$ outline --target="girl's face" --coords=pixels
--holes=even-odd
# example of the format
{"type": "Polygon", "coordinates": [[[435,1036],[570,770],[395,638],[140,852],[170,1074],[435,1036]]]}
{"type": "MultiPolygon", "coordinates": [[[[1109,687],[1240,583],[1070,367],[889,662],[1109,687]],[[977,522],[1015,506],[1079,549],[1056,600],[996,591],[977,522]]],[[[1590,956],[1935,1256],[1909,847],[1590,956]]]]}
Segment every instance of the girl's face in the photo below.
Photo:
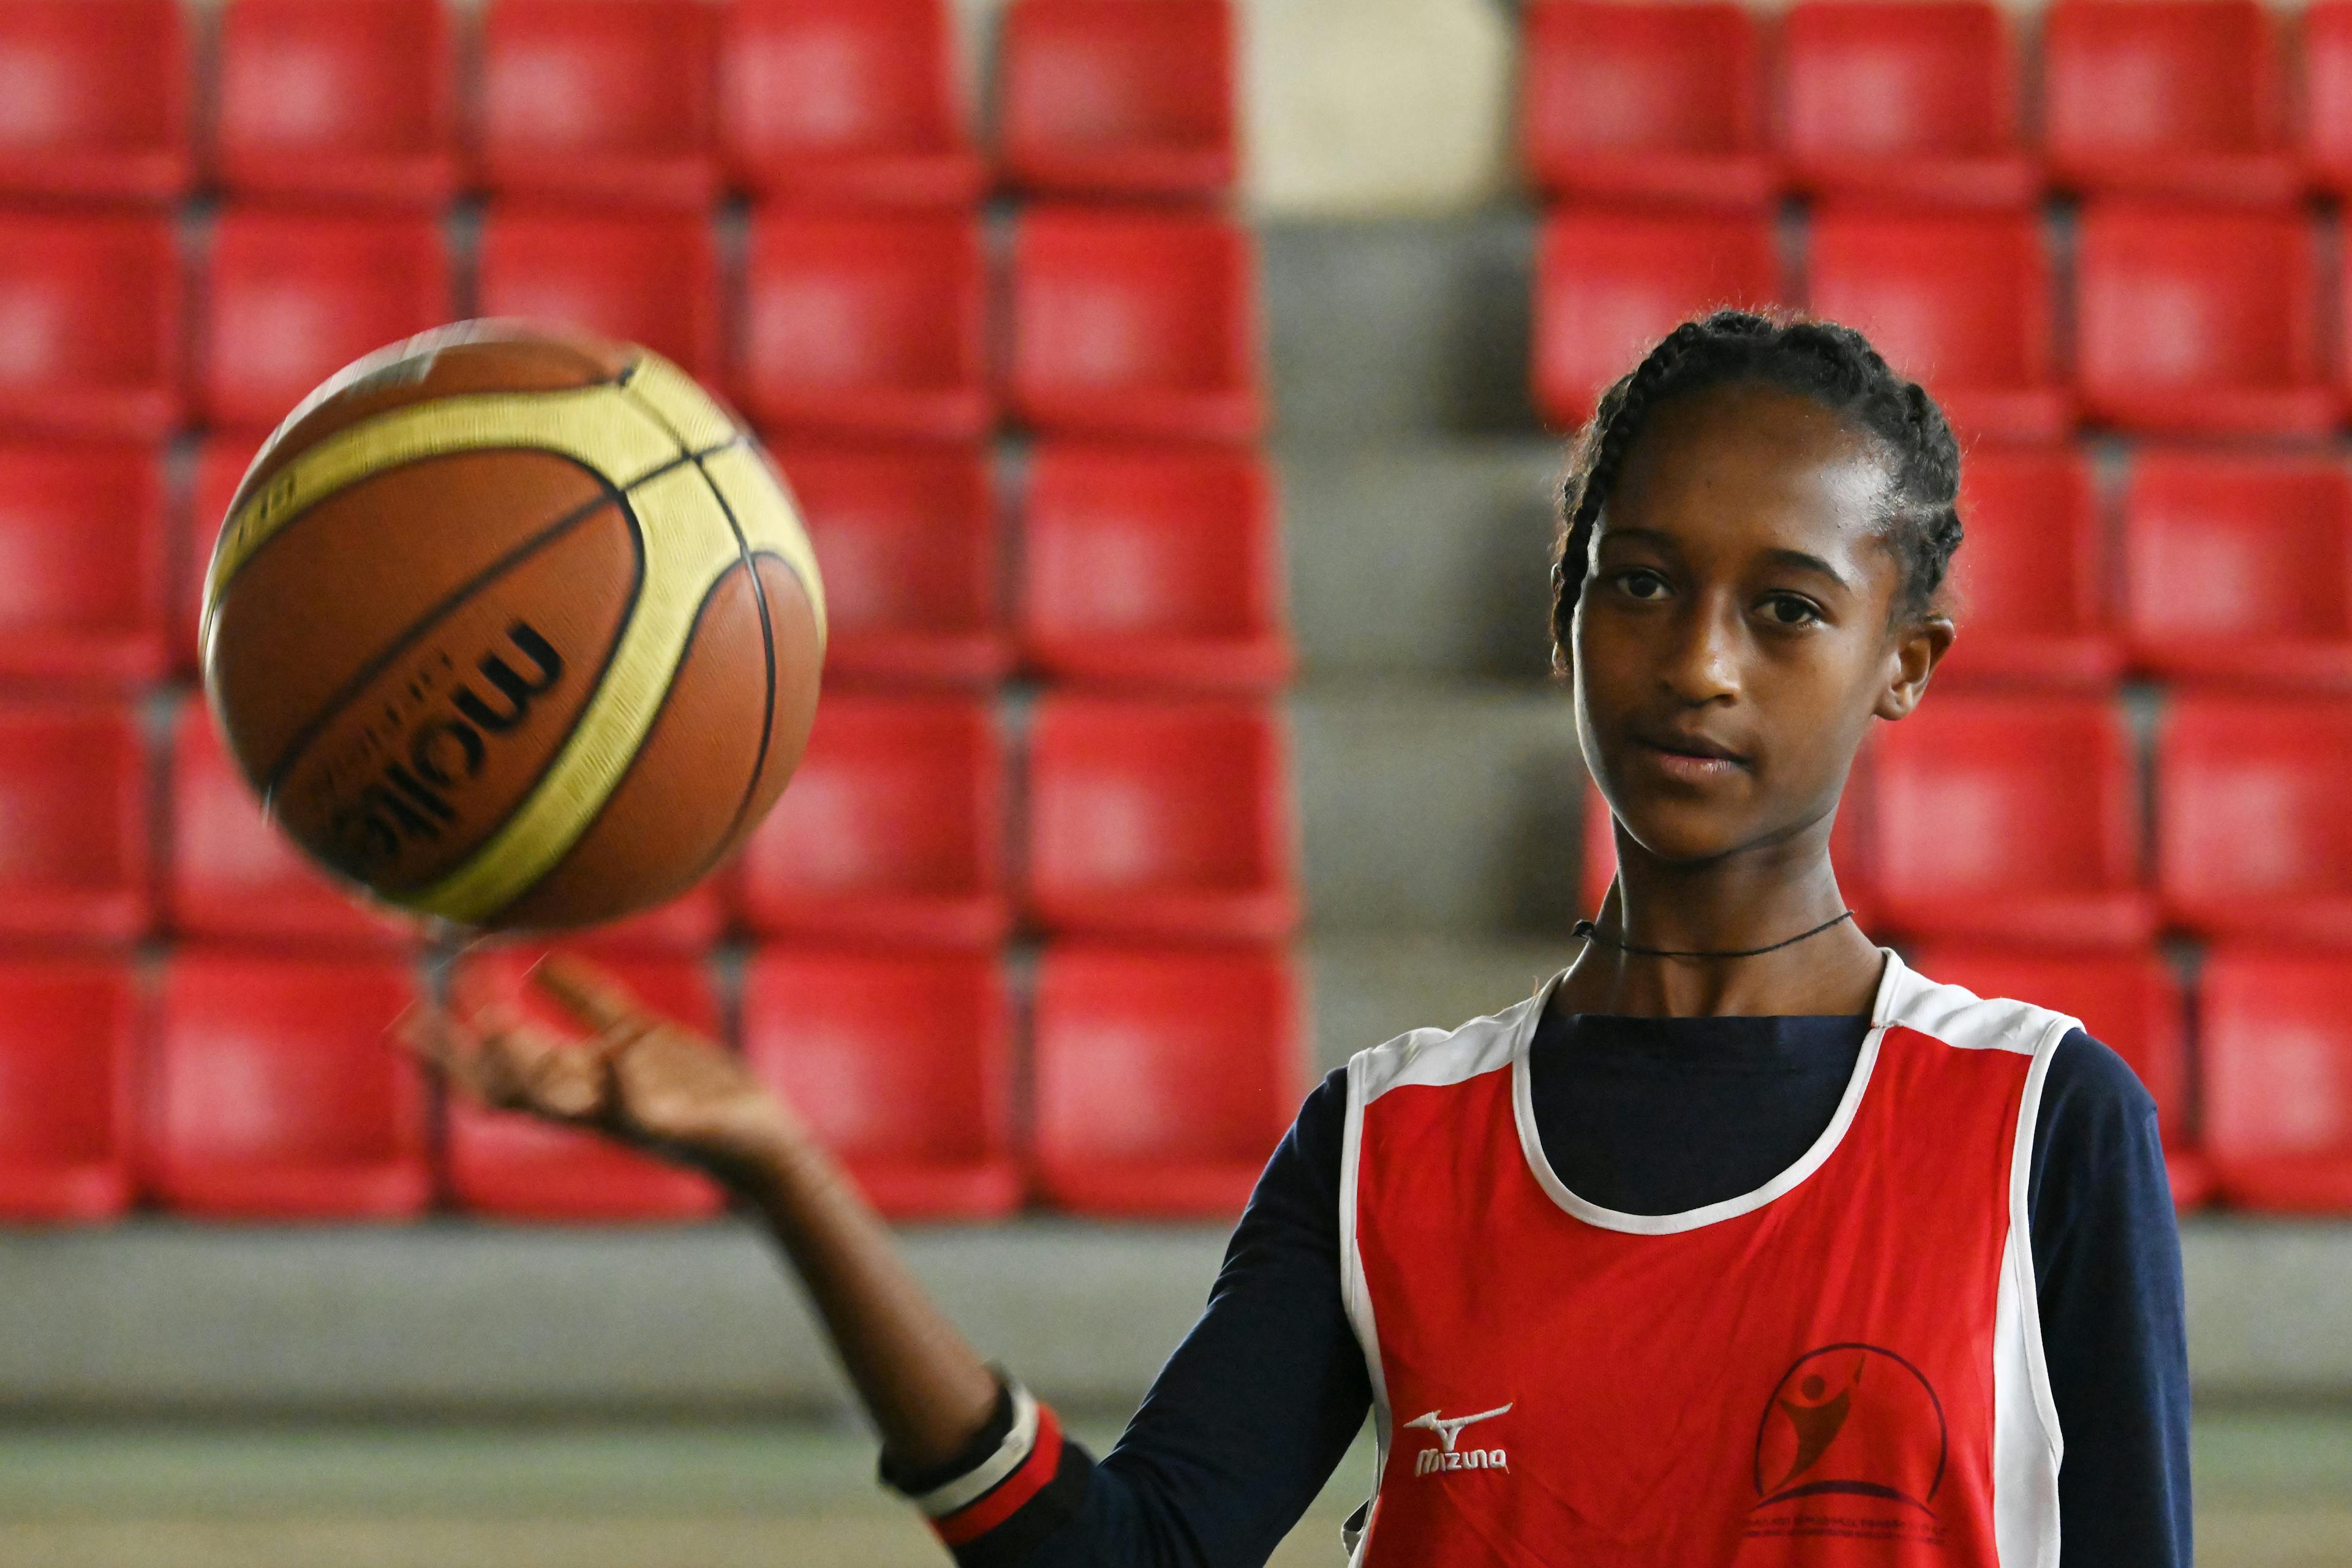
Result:
{"type": "Polygon", "coordinates": [[[1571,664],[1579,738],[1588,764],[1619,821],[1640,847],[1664,862],[1693,863],[1827,833],[1853,756],[1874,716],[1899,719],[1915,706],[1953,632],[1937,616],[1892,620],[1902,575],[1881,523],[1890,474],[1874,442],[1810,399],[1756,383],[1731,383],[1674,399],[1652,410],[1598,519],[1572,627],[1571,664]]]}

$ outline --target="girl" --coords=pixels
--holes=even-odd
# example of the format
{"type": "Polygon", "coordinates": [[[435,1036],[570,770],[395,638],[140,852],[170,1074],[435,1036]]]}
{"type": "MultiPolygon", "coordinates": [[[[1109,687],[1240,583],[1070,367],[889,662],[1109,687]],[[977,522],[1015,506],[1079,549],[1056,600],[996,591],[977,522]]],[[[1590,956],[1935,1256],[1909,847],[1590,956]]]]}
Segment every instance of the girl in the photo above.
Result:
{"type": "Polygon", "coordinates": [[[1869,729],[1911,712],[1956,634],[1938,595],[1959,538],[1958,445],[1935,403],[1846,327],[1725,310],[1678,326],[1609,391],[1573,450],[1554,571],[1556,665],[1570,680],[1582,754],[1614,815],[1618,875],[1572,963],[1528,1000],[1452,1031],[1422,1029],[1360,1054],[1312,1093],[1259,1181],[1202,1315],[1112,1451],[1097,1463],[1012,1377],[982,1364],[902,1268],[887,1233],[793,1117],[719,1047],[641,1012],[584,968],[550,960],[539,978],[591,1034],[562,1043],[502,1017],[416,1020],[411,1040],[482,1099],[602,1131],[718,1173],[761,1215],[804,1281],[882,1437],[881,1468],[970,1568],[1119,1563],[1222,1568],[1261,1563],[1314,1498],[1370,1409],[1381,1455],[1374,1496],[1348,1531],[1360,1564],[1807,1565],[1930,1563],[1957,1568],[2185,1568],[2190,1557],[2187,1384],[2178,1247],[2152,1103],[2126,1066],[2067,1016],[1935,984],[1855,929],[1827,848],[1844,778],[1869,729]]]}

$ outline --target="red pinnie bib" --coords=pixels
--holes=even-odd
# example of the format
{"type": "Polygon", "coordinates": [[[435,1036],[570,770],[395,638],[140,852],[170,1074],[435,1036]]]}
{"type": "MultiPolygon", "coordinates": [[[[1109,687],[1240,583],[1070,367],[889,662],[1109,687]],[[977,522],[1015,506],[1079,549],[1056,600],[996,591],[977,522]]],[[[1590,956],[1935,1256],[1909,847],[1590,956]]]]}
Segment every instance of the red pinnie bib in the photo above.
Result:
{"type": "Polygon", "coordinates": [[[2025,1209],[2031,1137],[2046,1063],[2074,1018],[1931,983],[1887,950],[1869,1035],[1831,1126],[1795,1164],[1757,1191],[1684,1214],[1651,1216],[1607,1211],[1570,1192],[1548,1165],[1533,1127],[1527,1050],[1556,978],[1531,1000],[1454,1031],[1418,1030],[1350,1062],[1341,1193],[1343,1291],[1375,1388],[1379,1474],[1369,1521],[1350,1540],[1356,1568],[2057,1568],[2060,1437],[2042,1353],[2025,1209]]]}

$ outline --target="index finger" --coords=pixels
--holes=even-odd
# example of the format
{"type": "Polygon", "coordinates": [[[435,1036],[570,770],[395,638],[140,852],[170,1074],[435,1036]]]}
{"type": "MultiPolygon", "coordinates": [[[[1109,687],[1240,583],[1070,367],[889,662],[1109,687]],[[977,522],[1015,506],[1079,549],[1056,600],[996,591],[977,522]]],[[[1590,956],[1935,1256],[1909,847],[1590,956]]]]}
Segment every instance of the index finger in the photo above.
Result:
{"type": "Polygon", "coordinates": [[[642,1011],[634,995],[597,967],[572,954],[551,952],[531,968],[530,981],[556,1002],[583,1028],[598,1035],[642,1020],[642,1011]]]}
{"type": "Polygon", "coordinates": [[[425,1065],[455,1073],[466,1054],[459,1048],[457,1038],[465,1027],[440,1007],[428,1000],[411,1004],[387,1027],[383,1037],[408,1056],[425,1065]]]}

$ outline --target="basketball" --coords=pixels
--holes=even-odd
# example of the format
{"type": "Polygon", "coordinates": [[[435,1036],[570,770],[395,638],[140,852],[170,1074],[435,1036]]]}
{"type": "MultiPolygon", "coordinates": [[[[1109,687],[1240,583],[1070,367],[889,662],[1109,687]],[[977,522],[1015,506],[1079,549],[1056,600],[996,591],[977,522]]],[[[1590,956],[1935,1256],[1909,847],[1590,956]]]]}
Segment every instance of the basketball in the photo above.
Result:
{"type": "Polygon", "coordinates": [[[731,850],[772,805],[800,761],[814,714],[826,632],[822,583],[790,494],[757,444],[719,403],[673,363],[645,349],[499,322],[459,322],[350,364],[299,404],[262,447],[233,497],[203,588],[202,671],[215,724],[269,815],[312,858],[386,902],[457,926],[485,929],[572,928],[613,920],[680,895],[731,850]]]}

